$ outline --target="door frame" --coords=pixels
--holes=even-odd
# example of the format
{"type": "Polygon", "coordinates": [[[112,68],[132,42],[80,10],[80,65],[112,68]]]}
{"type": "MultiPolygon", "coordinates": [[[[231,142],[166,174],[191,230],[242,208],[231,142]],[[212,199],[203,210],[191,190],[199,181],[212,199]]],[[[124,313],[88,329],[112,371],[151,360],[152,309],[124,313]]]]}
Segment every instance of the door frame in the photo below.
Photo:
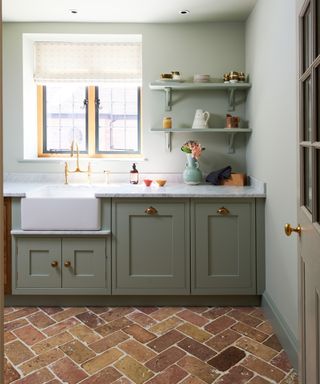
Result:
{"type": "MultiPolygon", "coordinates": [[[[2,0],[0,0],[0,53],[0,185],[3,186],[3,98],[2,94],[3,90],[2,77],[2,0]]],[[[0,284],[0,329],[3,330],[4,321],[3,317],[4,307],[4,284],[3,286],[4,278],[4,241],[3,236],[0,236],[0,280],[3,284],[0,284]]],[[[0,382],[4,382],[4,335],[2,330],[0,333],[0,382]]],[[[3,188],[1,188],[0,195],[0,217],[3,217],[3,188]]],[[[4,234],[3,233],[3,220],[0,220],[0,233],[4,234]]]]}
{"type": "MultiPolygon", "coordinates": [[[[320,57],[318,54],[320,43],[316,34],[317,9],[316,0],[301,0],[297,5],[297,14],[298,26],[297,35],[298,39],[297,50],[297,69],[298,93],[297,98],[298,114],[297,118],[298,126],[298,184],[298,199],[297,204],[299,221],[305,234],[310,236],[310,231],[308,227],[312,227],[316,237],[320,232],[320,212],[319,201],[315,198],[319,193],[320,183],[318,174],[319,170],[315,166],[320,153],[319,138],[318,114],[317,111],[319,100],[317,94],[317,86],[319,87],[316,71],[320,66],[320,57]],[[304,36],[304,17],[309,7],[311,11],[311,54],[309,67],[305,68],[305,54],[304,49],[305,45],[304,36]],[[305,183],[306,174],[305,169],[307,148],[311,153],[311,178],[312,182],[311,189],[312,190],[310,212],[306,206],[306,198],[305,183]],[[304,83],[310,77],[311,111],[310,130],[306,141],[305,132],[305,90],[304,83]]],[[[303,240],[300,239],[298,243],[298,295],[299,317],[299,334],[300,340],[299,363],[299,371],[301,382],[305,383],[307,378],[306,369],[306,326],[306,297],[305,264],[302,255],[303,250],[302,247],[303,240]]]]}

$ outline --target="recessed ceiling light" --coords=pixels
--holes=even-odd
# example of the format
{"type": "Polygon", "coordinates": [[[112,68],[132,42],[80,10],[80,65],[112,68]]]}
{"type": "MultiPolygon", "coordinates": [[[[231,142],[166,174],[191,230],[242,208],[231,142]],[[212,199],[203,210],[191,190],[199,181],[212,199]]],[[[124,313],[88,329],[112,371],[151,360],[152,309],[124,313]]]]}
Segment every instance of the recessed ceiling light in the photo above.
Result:
{"type": "Polygon", "coordinates": [[[76,9],[69,9],[69,12],[72,14],[77,14],[78,12],[78,10],[76,9]]]}
{"type": "Polygon", "coordinates": [[[181,10],[178,12],[182,15],[185,15],[190,13],[190,10],[181,10]]]}

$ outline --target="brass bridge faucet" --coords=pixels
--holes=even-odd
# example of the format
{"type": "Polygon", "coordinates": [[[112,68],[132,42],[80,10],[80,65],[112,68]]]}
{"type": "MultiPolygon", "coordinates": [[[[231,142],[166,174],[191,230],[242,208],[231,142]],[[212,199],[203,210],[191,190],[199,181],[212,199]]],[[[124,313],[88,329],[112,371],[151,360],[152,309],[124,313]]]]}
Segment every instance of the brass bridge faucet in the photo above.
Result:
{"type": "Polygon", "coordinates": [[[80,169],[79,160],[79,148],[78,143],[76,143],[73,141],[72,140],[71,146],[71,150],[70,157],[73,157],[74,153],[74,146],[76,146],[76,167],[73,171],[69,170],[68,162],[66,160],[65,165],[64,171],[65,177],[65,184],[68,184],[68,174],[73,173],[87,173],[88,175],[88,180],[90,180],[91,172],[91,165],[89,161],[87,170],[82,170],[80,169]]]}

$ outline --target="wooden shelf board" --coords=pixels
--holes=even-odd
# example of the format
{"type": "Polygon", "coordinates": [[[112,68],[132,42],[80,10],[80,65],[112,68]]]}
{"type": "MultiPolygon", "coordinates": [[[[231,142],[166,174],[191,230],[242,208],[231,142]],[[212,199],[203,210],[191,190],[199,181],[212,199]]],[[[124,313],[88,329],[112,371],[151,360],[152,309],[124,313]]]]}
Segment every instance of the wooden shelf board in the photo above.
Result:
{"type": "Polygon", "coordinates": [[[228,133],[226,134],[235,133],[248,133],[252,132],[252,129],[248,128],[210,128],[202,129],[182,128],[173,128],[169,129],[159,128],[152,128],[151,131],[154,132],[160,132],[171,133],[169,132],[176,133],[228,133]]]}
{"type": "Polygon", "coordinates": [[[250,88],[252,84],[248,83],[203,83],[181,82],[182,83],[166,82],[151,82],[148,87],[152,90],[163,90],[166,88],[170,88],[173,90],[246,90],[250,88]]]}

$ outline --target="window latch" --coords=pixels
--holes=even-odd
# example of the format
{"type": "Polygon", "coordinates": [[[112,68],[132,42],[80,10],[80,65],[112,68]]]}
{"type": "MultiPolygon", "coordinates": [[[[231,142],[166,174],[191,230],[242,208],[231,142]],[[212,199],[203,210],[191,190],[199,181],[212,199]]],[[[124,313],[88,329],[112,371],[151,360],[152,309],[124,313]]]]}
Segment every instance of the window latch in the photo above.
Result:
{"type": "Polygon", "coordinates": [[[83,102],[83,107],[82,105],[81,109],[85,109],[88,105],[88,99],[84,99],[83,102]]]}
{"type": "Polygon", "coordinates": [[[103,106],[102,108],[100,98],[96,98],[98,99],[95,99],[95,103],[97,107],[99,110],[103,109],[103,106]]]}

